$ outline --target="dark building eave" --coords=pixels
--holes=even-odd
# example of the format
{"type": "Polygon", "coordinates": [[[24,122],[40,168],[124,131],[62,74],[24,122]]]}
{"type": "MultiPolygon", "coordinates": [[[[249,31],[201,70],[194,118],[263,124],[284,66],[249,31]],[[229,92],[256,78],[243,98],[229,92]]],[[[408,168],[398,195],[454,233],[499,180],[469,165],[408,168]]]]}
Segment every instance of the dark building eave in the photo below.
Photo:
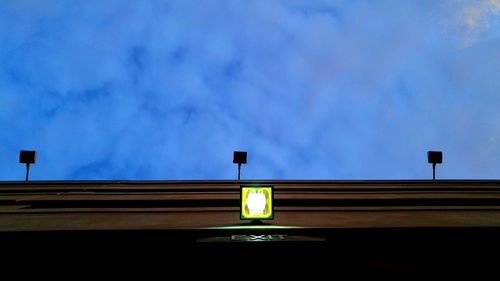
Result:
{"type": "Polygon", "coordinates": [[[0,182],[0,237],[3,253],[16,261],[46,253],[56,254],[58,264],[101,264],[117,263],[123,266],[151,268],[152,264],[162,268],[168,263],[170,272],[188,267],[192,270],[208,265],[210,269],[217,268],[241,267],[242,255],[250,260],[260,260],[265,253],[274,266],[266,268],[268,273],[276,273],[275,268],[281,268],[279,276],[294,276],[297,271],[309,274],[312,267],[317,274],[349,275],[368,272],[370,277],[375,274],[384,278],[398,274],[404,277],[426,276],[430,273],[442,277],[467,277],[477,278],[479,274],[498,274],[500,243],[500,180],[368,181],[255,180],[247,181],[216,180],[212,181],[58,181],[0,182]],[[243,184],[258,184],[273,185],[275,189],[275,219],[261,224],[239,220],[239,187],[243,184]]]}

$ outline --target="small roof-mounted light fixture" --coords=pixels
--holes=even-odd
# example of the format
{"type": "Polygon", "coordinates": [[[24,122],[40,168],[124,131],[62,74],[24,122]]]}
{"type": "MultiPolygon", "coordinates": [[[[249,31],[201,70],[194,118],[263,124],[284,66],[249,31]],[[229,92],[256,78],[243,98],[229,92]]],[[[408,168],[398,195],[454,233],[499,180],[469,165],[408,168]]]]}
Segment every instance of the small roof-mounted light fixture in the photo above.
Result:
{"type": "Polygon", "coordinates": [[[29,172],[30,164],[35,164],[37,156],[37,152],[35,151],[33,151],[21,150],[19,156],[19,162],[23,164],[26,164],[26,176],[25,181],[28,181],[29,177],[29,172]]]}
{"type": "Polygon", "coordinates": [[[238,164],[238,180],[240,180],[240,176],[241,164],[246,164],[247,162],[247,152],[239,151],[234,151],[233,158],[233,163],[238,164]]]}
{"type": "Polygon", "coordinates": [[[441,151],[428,151],[427,154],[428,159],[428,163],[432,163],[433,171],[433,180],[435,180],[435,170],[436,164],[441,164],[443,156],[441,151]]]}
{"type": "Polygon", "coordinates": [[[265,185],[250,185],[246,186],[240,186],[240,220],[252,220],[255,222],[259,222],[262,220],[270,220],[274,219],[274,204],[273,186],[265,185]]]}

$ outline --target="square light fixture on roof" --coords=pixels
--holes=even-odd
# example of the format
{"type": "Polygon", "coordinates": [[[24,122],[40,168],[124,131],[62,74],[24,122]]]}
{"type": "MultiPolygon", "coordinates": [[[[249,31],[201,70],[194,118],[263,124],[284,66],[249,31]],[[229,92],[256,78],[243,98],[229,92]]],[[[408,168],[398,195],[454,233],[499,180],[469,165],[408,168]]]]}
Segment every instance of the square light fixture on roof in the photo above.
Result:
{"type": "Polygon", "coordinates": [[[245,220],[270,220],[274,219],[273,190],[273,186],[258,186],[255,185],[251,186],[241,186],[240,191],[240,219],[245,220]]]}

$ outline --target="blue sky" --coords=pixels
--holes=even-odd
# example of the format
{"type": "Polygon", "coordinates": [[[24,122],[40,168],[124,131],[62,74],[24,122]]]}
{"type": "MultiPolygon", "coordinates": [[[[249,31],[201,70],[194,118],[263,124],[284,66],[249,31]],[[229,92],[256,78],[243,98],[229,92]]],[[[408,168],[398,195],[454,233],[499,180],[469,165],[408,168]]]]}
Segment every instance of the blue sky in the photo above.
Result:
{"type": "Polygon", "coordinates": [[[341,0],[337,1],[285,0],[226,1],[26,0],[2,0],[0,4],[0,180],[23,180],[25,167],[17,163],[20,149],[38,150],[38,161],[31,169],[31,179],[228,179],[236,177],[236,167],[231,163],[233,150],[249,151],[249,163],[241,170],[243,179],[427,179],[433,174],[426,160],[426,150],[444,151],[444,164],[437,167],[438,178],[457,179],[499,179],[500,172],[500,0],[384,1],[341,0]]]}

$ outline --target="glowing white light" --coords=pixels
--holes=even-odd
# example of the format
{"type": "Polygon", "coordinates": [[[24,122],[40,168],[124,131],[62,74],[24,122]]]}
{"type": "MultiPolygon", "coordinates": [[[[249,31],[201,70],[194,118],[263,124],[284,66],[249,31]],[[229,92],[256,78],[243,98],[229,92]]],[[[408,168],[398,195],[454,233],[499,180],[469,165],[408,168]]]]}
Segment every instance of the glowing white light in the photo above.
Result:
{"type": "Polygon", "coordinates": [[[247,205],[251,213],[261,213],[265,210],[266,206],[266,199],[265,195],[261,192],[258,192],[254,190],[252,190],[249,194],[247,198],[247,205]]]}

